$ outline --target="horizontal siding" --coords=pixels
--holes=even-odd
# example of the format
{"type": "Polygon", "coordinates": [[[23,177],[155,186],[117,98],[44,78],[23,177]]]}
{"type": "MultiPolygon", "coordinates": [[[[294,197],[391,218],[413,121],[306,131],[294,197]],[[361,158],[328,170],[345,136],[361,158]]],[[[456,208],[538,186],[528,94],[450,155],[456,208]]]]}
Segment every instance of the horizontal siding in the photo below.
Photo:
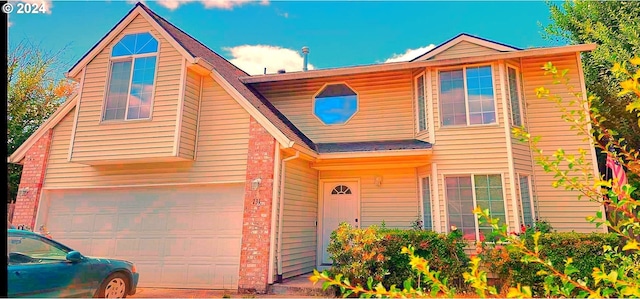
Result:
{"type": "Polygon", "coordinates": [[[179,156],[185,158],[190,159],[194,158],[199,107],[201,82],[201,76],[194,72],[195,71],[188,70],[186,75],[185,84],[183,113],[182,118],[179,151],[179,156]]]}
{"type": "Polygon", "coordinates": [[[283,279],[311,272],[316,266],[317,234],[316,224],[318,212],[318,171],[310,168],[309,162],[301,159],[286,162],[284,193],[282,256],[283,260],[283,279]]]}
{"type": "Polygon", "coordinates": [[[180,84],[181,68],[183,59],[180,53],[174,48],[142,17],[138,16],[117,37],[114,41],[110,44],[87,65],[82,93],[81,104],[73,147],[72,160],[77,162],[101,159],[131,159],[151,157],[168,157],[173,155],[173,151],[179,88],[180,84]],[[159,53],[151,120],[133,121],[112,121],[101,124],[103,104],[106,93],[105,89],[108,83],[111,49],[124,35],[147,31],[158,39],[160,48],[159,53]]]}
{"type": "Polygon", "coordinates": [[[512,146],[514,163],[514,167],[516,172],[528,173],[531,174],[533,169],[532,151],[527,143],[523,143],[513,137],[512,142],[512,146]]]}
{"type": "Polygon", "coordinates": [[[467,57],[473,56],[488,55],[498,53],[498,51],[493,49],[472,43],[466,41],[462,41],[457,44],[439,54],[435,55],[432,59],[449,59],[467,57]]]}
{"type": "MultiPolygon", "coordinates": [[[[46,188],[66,188],[127,185],[166,184],[195,183],[240,182],[245,181],[247,152],[249,133],[249,114],[209,76],[204,81],[199,138],[197,150],[197,161],[191,162],[151,163],[92,166],[68,162],[67,158],[75,108],[60,123],[55,126],[51,153],[44,184],[46,188]]],[[[139,144],[144,144],[147,139],[142,138],[139,144]]]]}
{"type": "Polygon", "coordinates": [[[264,83],[256,85],[257,89],[277,107],[291,122],[316,143],[385,140],[410,139],[414,137],[414,121],[412,75],[411,71],[396,71],[370,74],[303,80],[298,80],[291,82],[264,83]],[[325,125],[314,115],[312,110],[313,96],[322,88],[325,83],[339,83],[345,82],[358,93],[358,111],[345,125],[325,125]]]}
{"type": "Polygon", "coordinates": [[[360,178],[361,218],[362,226],[379,225],[384,221],[387,227],[396,228],[411,228],[411,224],[418,216],[420,210],[417,172],[415,168],[406,168],[402,169],[364,170],[336,171],[320,171],[320,179],[337,179],[342,178],[349,179],[360,178]],[[376,176],[382,177],[382,182],[379,187],[375,185],[374,181],[376,176]]]}
{"type": "Polygon", "coordinates": [[[503,188],[506,192],[507,208],[507,213],[510,220],[510,227],[514,228],[513,209],[511,198],[507,141],[503,118],[504,108],[502,104],[501,80],[497,63],[492,65],[495,101],[497,105],[497,124],[453,127],[442,127],[440,123],[438,69],[432,69],[432,85],[434,104],[435,134],[436,140],[433,150],[433,162],[437,163],[438,175],[438,191],[439,195],[438,204],[441,222],[439,226],[442,231],[447,231],[450,226],[447,222],[446,197],[443,176],[465,174],[503,174],[504,180],[503,188]]]}
{"type": "MultiPolygon", "coordinates": [[[[550,75],[546,76],[541,68],[545,63],[551,61],[560,70],[568,69],[569,84],[580,91],[580,83],[577,59],[575,53],[561,56],[523,59],[523,83],[528,115],[527,122],[530,134],[541,138],[538,145],[548,156],[561,147],[567,154],[578,154],[580,148],[587,151],[587,162],[592,162],[592,152],[590,143],[570,129],[570,124],[561,119],[561,113],[554,102],[546,99],[537,99],[535,89],[542,86],[549,89],[551,94],[562,97],[566,102],[575,99],[564,84],[553,84],[553,79],[550,75]]],[[[578,199],[579,192],[569,191],[559,188],[553,188],[554,174],[544,172],[541,167],[535,165],[533,177],[538,206],[537,214],[540,219],[550,221],[554,228],[563,231],[569,231],[586,232],[599,230],[593,224],[586,222],[585,217],[593,215],[600,209],[599,205],[585,199],[580,201],[578,199]]]]}

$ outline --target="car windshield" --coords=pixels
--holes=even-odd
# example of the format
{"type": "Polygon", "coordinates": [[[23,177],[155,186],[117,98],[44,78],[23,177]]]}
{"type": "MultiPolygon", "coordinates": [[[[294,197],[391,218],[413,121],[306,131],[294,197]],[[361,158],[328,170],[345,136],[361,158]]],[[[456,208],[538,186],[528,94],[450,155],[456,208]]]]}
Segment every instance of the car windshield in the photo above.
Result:
{"type": "Polygon", "coordinates": [[[61,248],[52,243],[46,241],[42,238],[36,236],[15,234],[10,234],[7,241],[9,260],[9,264],[41,263],[65,261],[68,251],[63,248],[61,248]]]}

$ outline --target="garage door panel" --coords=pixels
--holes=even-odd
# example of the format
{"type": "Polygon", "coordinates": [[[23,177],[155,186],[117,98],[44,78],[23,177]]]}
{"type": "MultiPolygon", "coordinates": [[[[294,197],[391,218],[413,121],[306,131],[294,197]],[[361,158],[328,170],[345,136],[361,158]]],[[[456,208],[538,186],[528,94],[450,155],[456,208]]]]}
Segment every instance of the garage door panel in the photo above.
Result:
{"type": "Polygon", "coordinates": [[[205,186],[96,190],[59,190],[46,192],[49,209],[43,218],[54,238],[87,255],[124,259],[134,262],[140,273],[140,287],[237,288],[241,243],[244,185],[226,185],[221,186],[205,186]]]}

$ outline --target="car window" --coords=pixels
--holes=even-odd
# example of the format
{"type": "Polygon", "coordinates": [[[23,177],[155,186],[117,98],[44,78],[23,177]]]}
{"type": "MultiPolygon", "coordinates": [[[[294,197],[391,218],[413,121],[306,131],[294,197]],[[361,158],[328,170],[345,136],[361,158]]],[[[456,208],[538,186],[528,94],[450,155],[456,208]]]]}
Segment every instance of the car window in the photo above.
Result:
{"type": "Polygon", "coordinates": [[[35,236],[22,235],[24,236],[9,235],[7,240],[8,252],[8,260],[10,264],[50,263],[66,261],[66,256],[68,252],[62,248],[57,247],[55,245],[35,236]]]}

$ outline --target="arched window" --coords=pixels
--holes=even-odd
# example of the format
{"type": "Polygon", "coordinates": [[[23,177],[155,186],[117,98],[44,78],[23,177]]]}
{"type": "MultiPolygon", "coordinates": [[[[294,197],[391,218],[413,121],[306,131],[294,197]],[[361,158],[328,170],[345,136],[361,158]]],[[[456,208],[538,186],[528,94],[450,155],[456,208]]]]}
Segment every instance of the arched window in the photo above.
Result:
{"type": "Polygon", "coordinates": [[[351,189],[347,186],[343,185],[339,185],[335,187],[334,188],[331,193],[332,195],[347,194],[347,195],[352,194],[352,193],[351,189]]]}
{"type": "Polygon", "coordinates": [[[116,120],[145,119],[150,118],[153,98],[158,46],[158,41],[149,33],[139,33],[124,36],[112,49],[110,74],[102,119],[103,121],[116,120]]]}

